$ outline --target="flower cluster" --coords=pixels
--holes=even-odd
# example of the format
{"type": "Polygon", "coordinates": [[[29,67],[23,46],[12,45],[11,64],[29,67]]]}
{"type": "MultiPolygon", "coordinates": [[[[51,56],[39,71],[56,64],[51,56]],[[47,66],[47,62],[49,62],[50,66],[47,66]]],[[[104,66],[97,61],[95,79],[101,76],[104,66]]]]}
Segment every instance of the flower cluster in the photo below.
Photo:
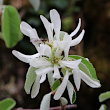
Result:
{"type": "Polygon", "coordinates": [[[30,40],[38,51],[39,52],[33,55],[25,55],[19,52],[14,50],[12,51],[13,55],[17,57],[20,60],[26,63],[29,63],[29,65],[37,69],[35,70],[36,76],[36,78],[31,95],[32,98],[36,97],[39,91],[40,85],[40,83],[43,83],[46,79],[46,75],[52,73],[52,76],[54,80],[57,80],[58,79],[62,81],[60,85],[56,91],[54,97],[55,100],[58,100],[62,95],[67,85],[68,80],[70,75],[73,75],[74,82],[77,89],[78,90],[80,89],[81,79],[88,85],[93,88],[95,88],[100,87],[100,83],[85,73],[79,67],[80,62],[81,64],[82,59],[73,59],[68,56],[69,54],[69,50],[71,46],[74,46],[80,43],[84,35],[85,31],[83,29],[82,31],[77,38],[73,39],[71,38],[79,31],[81,24],[81,19],[79,19],[79,21],[78,25],[74,31],[70,34],[67,33],[63,31],[61,31],[61,21],[59,13],[54,9],[52,10],[50,10],[50,15],[51,23],[43,16],[41,15],[40,17],[42,21],[47,32],[48,37],[48,41],[42,41],[38,36],[37,31],[30,26],[30,25],[25,22],[21,22],[20,28],[23,34],[27,36],[29,36],[30,40]],[[63,73],[62,75],[59,70],[61,70],[62,69],[66,70],[63,73]],[[61,54],[64,52],[64,55],[61,54]]]}

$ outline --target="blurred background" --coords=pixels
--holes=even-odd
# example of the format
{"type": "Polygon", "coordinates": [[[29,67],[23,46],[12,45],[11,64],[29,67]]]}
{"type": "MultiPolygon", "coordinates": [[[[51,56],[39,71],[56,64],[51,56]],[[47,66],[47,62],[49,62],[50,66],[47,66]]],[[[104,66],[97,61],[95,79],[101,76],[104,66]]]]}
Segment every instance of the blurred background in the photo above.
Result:
{"type": "MultiPolygon", "coordinates": [[[[78,36],[82,29],[85,29],[85,34],[83,40],[80,44],[76,46],[71,48],[70,53],[70,54],[74,54],[81,55],[81,56],[89,58],[96,70],[98,79],[99,79],[102,85],[102,87],[97,89],[93,89],[88,86],[82,81],[81,87],[79,92],[77,92],[77,99],[75,103],[76,103],[78,107],[76,110],[96,110],[100,107],[101,103],[99,103],[98,98],[99,94],[106,91],[110,91],[110,57],[109,59],[110,53],[110,1],[108,0],[40,0],[40,4],[37,6],[33,8],[31,3],[27,0],[4,0],[4,4],[13,6],[18,10],[21,21],[24,21],[28,23],[34,28],[37,30],[39,37],[45,38],[47,37],[45,28],[44,28],[43,24],[40,19],[40,15],[43,15],[50,20],[49,17],[49,11],[52,9],[57,9],[57,10],[60,14],[62,21],[62,28],[61,30],[71,33],[76,27],[78,23],[78,19],[81,18],[82,24],[79,32],[74,38],[78,36]]],[[[3,98],[11,97],[15,99],[17,103],[16,108],[20,107],[27,108],[39,108],[43,95],[49,92],[50,90],[49,86],[47,81],[41,85],[41,87],[40,91],[38,95],[35,99],[31,99],[30,95],[27,95],[24,89],[25,78],[29,65],[24,63],[20,61],[12,55],[12,50],[17,50],[25,54],[32,54],[36,53],[36,49],[35,48],[31,43],[28,37],[24,36],[22,40],[14,47],[12,48],[7,48],[4,41],[0,38],[0,100],[5,99],[3,98]]],[[[52,99],[51,104],[51,106],[58,106],[59,102],[52,99]]],[[[110,110],[110,100],[104,102],[107,106],[109,110],[110,110]]],[[[64,96],[68,97],[67,93],[65,90],[64,96]]]]}

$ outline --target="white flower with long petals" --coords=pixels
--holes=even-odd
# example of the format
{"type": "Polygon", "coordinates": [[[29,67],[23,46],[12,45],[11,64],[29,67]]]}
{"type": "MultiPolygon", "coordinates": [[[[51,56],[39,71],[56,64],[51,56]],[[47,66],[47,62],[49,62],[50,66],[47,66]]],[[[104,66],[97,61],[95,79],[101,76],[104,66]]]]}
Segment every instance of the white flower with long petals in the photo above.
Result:
{"type": "Polygon", "coordinates": [[[36,74],[39,75],[45,75],[52,71],[54,72],[53,77],[58,79],[61,78],[60,71],[59,73],[59,68],[61,68],[63,66],[71,65],[70,68],[71,66],[74,67],[78,66],[78,65],[81,61],[82,60],[70,61],[64,61],[63,62],[62,57],[64,57],[59,55],[57,50],[53,51],[52,53],[51,49],[52,48],[47,45],[41,44],[40,44],[40,47],[38,47],[38,52],[39,52],[41,56],[38,58],[34,58],[30,61],[30,65],[36,68],[39,68],[36,70],[36,74]]]}
{"type": "Polygon", "coordinates": [[[21,22],[20,27],[21,30],[24,35],[28,36],[33,44],[36,48],[38,52],[39,53],[37,53],[33,55],[25,55],[19,52],[14,50],[12,51],[13,55],[17,57],[20,60],[26,63],[27,63],[31,64],[29,65],[36,68],[35,74],[36,72],[37,76],[37,77],[34,83],[31,96],[32,98],[36,96],[36,94],[38,94],[40,86],[40,83],[43,83],[46,79],[46,74],[49,74],[51,71],[53,74],[53,78],[56,79],[60,79],[61,77],[61,75],[59,69],[61,68],[65,68],[66,71],[67,72],[62,75],[64,77],[62,82],[61,84],[56,91],[55,96],[54,94],[54,99],[57,100],[61,97],[64,91],[67,86],[67,83],[71,74],[73,74],[73,75],[74,82],[78,91],[80,88],[81,83],[81,79],[88,85],[93,88],[95,88],[100,87],[100,83],[94,79],[93,79],[85,73],[79,69],[79,64],[80,64],[82,59],[74,60],[74,61],[68,58],[69,50],[71,46],[74,46],[80,43],[85,33],[84,28],[77,38],[73,39],[71,38],[79,31],[81,24],[81,20],[79,17],[79,22],[77,27],[76,28],[71,34],[61,31],[61,21],[59,13],[54,9],[52,10],[50,10],[50,15],[51,23],[43,16],[41,15],[40,17],[42,21],[47,32],[48,37],[48,41],[47,41],[44,43],[43,44],[38,36],[37,31],[28,24],[24,22],[21,22]],[[62,55],[62,54],[64,50],[64,55],[62,55]],[[38,86],[38,87],[35,86],[39,85],[38,86]],[[55,35],[54,33],[55,31],[55,35]]]}

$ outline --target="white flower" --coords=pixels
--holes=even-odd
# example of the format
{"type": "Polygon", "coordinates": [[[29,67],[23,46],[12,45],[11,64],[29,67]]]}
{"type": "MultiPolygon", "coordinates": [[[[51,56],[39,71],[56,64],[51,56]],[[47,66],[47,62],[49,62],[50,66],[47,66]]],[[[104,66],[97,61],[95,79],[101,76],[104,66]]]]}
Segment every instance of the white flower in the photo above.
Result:
{"type": "Polygon", "coordinates": [[[39,38],[36,30],[34,29],[28,24],[24,22],[21,23],[20,28],[23,34],[30,37],[30,39],[35,46],[38,52],[39,53],[37,53],[33,55],[25,55],[17,51],[13,50],[12,53],[20,60],[26,63],[28,63],[32,66],[38,69],[35,71],[37,75],[37,77],[32,89],[32,93],[31,96],[32,98],[36,96],[36,94],[38,94],[40,86],[40,83],[43,83],[46,79],[46,74],[53,72],[53,78],[58,79],[62,78],[61,77],[59,70],[61,68],[66,68],[66,74],[64,74],[64,76],[63,80],[61,84],[57,90],[54,96],[54,99],[57,100],[60,98],[64,91],[67,85],[68,80],[70,75],[73,74],[73,78],[77,89],[78,91],[80,89],[81,79],[88,85],[93,88],[96,88],[100,86],[100,83],[89,76],[79,69],[78,65],[81,63],[81,59],[80,59],[73,61],[68,61],[68,56],[70,47],[73,46],[74,46],[80,43],[84,35],[85,31],[83,29],[82,31],[77,38],[73,39],[71,38],[79,31],[81,24],[81,19],[79,19],[79,21],[78,25],[74,31],[69,35],[68,33],[61,31],[61,21],[59,13],[54,9],[52,10],[50,10],[50,15],[51,23],[43,16],[41,15],[40,17],[42,21],[47,32],[48,38],[49,41],[44,43],[41,42],[40,38],[39,38]],[[62,54],[63,50],[64,52],[64,57],[62,54]],[[53,30],[55,32],[55,36],[53,32],[53,30]],[[38,87],[35,86],[39,85],[38,86],[38,87]]]}
{"type": "Polygon", "coordinates": [[[30,65],[36,68],[39,68],[36,70],[36,74],[39,75],[45,75],[50,72],[52,71],[54,72],[53,77],[53,78],[57,78],[57,79],[61,78],[60,74],[59,69],[60,68],[64,66],[70,65],[70,67],[73,66],[71,67],[76,67],[81,61],[82,60],[70,61],[63,61],[61,56],[59,55],[57,50],[53,52],[51,51],[51,47],[47,46],[49,45],[40,44],[40,47],[38,47],[38,52],[43,56],[41,56],[38,58],[34,58],[30,61],[30,65]]]}

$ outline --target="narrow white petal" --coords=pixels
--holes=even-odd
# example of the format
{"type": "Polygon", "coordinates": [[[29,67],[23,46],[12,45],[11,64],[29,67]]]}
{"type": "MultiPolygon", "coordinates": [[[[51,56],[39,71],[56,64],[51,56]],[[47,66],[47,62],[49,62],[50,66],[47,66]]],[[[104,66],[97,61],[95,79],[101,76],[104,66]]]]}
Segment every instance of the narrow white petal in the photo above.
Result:
{"type": "Polygon", "coordinates": [[[73,74],[74,82],[76,86],[77,90],[78,91],[79,91],[81,83],[81,77],[79,68],[77,68],[79,67],[75,68],[72,70],[73,74]]]}
{"type": "Polygon", "coordinates": [[[43,83],[46,79],[46,75],[42,75],[40,81],[40,83],[43,83]]]}
{"type": "Polygon", "coordinates": [[[65,66],[66,66],[73,69],[74,68],[76,68],[80,63],[82,59],[77,59],[79,60],[71,61],[61,61],[59,62],[62,67],[65,66]]]}
{"type": "Polygon", "coordinates": [[[70,45],[73,46],[74,46],[80,43],[83,38],[85,31],[86,30],[82,30],[82,31],[79,36],[71,41],[70,45]]]}
{"type": "Polygon", "coordinates": [[[29,63],[31,59],[41,56],[40,55],[39,53],[32,55],[25,55],[15,50],[14,51],[13,49],[12,54],[15,56],[20,60],[26,63],[29,63]]]}
{"type": "Polygon", "coordinates": [[[37,31],[33,28],[34,29],[29,30],[29,34],[31,35],[29,35],[32,40],[40,40],[40,37],[39,39],[37,31]]]}
{"type": "Polygon", "coordinates": [[[57,78],[57,79],[61,78],[59,70],[57,65],[54,65],[54,73],[53,78],[57,78]]]}
{"type": "Polygon", "coordinates": [[[61,21],[59,13],[54,9],[52,10],[50,10],[50,17],[51,21],[54,25],[54,29],[56,38],[58,41],[60,32],[61,26],[61,21]]]}
{"type": "Polygon", "coordinates": [[[66,61],[68,58],[69,51],[70,47],[70,43],[72,40],[72,39],[69,35],[65,35],[63,39],[63,41],[67,41],[66,47],[64,49],[64,53],[66,61]]]}
{"type": "Polygon", "coordinates": [[[49,41],[50,43],[53,42],[53,26],[44,16],[40,15],[40,17],[44,25],[48,35],[49,41]]]}
{"type": "Polygon", "coordinates": [[[57,57],[61,56],[61,54],[63,50],[58,48],[57,49],[55,53],[56,58],[57,57]]]}
{"type": "Polygon", "coordinates": [[[34,58],[30,61],[30,65],[37,68],[43,67],[51,65],[52,64],[48,61],[42,58],[34,58]]]}
{"type": "Polygon", "coordinates": [[[39,92],[40,86],[40,76],[37,76],[32,88],[31,97],[31,98],[35,98],[39,92]]]}
{"type": "Polygon", "coordinates": [[[78,32],[81,26],[81,18],[79,18],[79,22],[77,28],[69,35],[72,37],[78,32]]]}
{"type": "Polygon", "coordinates": [[[53,71],[53,67],[43,67],[39,69],[38,69],[35,71],[37,75],[44,75],[52,71],[53,71]]]}
{"type": "MultiPolygon", "coordinates": [[[[63,40],[59,41],[58,39],[57,44],[58,48],[62,49],[63,51],[65,49],[68,44],[70,44],[70,42],[71,40],[69,39],[73,39],[69,36],[67,35],[69,34],[65,33],[63,40]]],[[[61,32],[60,31],[60,33],[61,33],[61,32]]]]}
{"type": "Polygon", "coordinates": [[[57,45],[59,49],[60,47],[60,49],[64,50],[67,45],[68,42],[66,41],[57,41],[57,45]]]}
{"type": "Polygon", "coordinates": [[[82,71],[80,69],[81,78],[86,84],[93,88],[97,88],[101,86],[99,82],[93,79],[82,71]]]}
{"type": "Polygon", "coordinates": [[[20,29],[23,34],[27,36],[31,35],[29,34],[29,30],[33,29],[32,28],[30,25],[23,21],[22,21],[20,25],[20,29]]]}
{"type": "Polygon", "coordinates": [[[68,60],[69,51],[70,47],[69,43],[64,50],[65,59],[68,60]]]}
{"type": "Polygon", "coordinates": [[[37,31],[28,24],[25,22],[21,22],[20,27],[22,33],[27,36],[31,38],[30,39],[33,41],[34,40],[40,40],[38,36],[37,31]]]}
{"type": "Polygon", "coordinates": [[[50,57],[51,57],[52,53],[51,51],[51,47],[45,44],[40,44],[40,47],[37,48],[38,52],[42,55],[44,55],[50,57]]]}
{"type": "MultiPolygon", "coordinates": [[[[64,92],[67,85],[68,78],[68,74],[66,72],[66,75],[65,75],[63,80],[61,84],[58,88],[54,96],[55,101],[56,100],[59,100],[62,95],[64,92]]],[[[68,72],[68,71],[67,70],[67,72],[68,72]]]]}

